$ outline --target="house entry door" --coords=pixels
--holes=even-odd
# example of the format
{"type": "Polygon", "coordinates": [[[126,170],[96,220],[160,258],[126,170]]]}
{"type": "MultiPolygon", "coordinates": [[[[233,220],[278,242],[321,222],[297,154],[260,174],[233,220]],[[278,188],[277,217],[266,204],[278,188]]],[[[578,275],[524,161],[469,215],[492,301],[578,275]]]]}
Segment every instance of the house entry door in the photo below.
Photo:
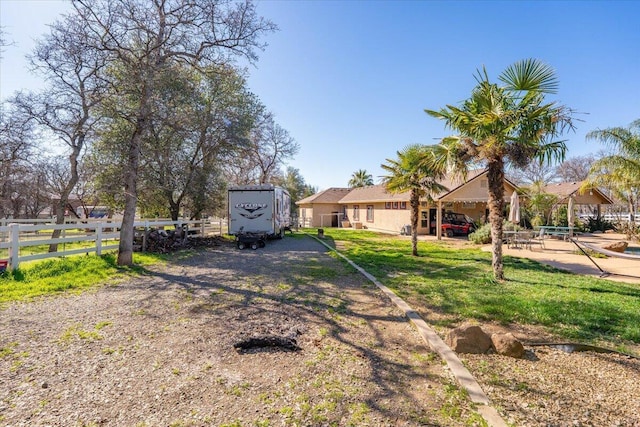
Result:
{"type": "Polygon", "coordinates": [[[437,209],[435,208],[430,208],[429,211],[429,234],[435,235],[436,233],[436,217],[437,209]]]}

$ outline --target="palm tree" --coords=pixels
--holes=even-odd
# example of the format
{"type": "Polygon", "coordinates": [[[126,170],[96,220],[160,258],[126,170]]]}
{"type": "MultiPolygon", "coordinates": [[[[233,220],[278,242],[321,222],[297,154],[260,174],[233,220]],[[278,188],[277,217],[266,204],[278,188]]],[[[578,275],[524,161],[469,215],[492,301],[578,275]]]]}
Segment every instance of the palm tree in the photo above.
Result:
{"type": "Polygon", "coordinates": [[[502,228],[504,217],[504,188],[505,164],[511,164],[515,167],[524,167],[534,159],[550,163],[554,160],[563,160],[566,152],[565,141],[555,140],[567,127],[573,129],[569,108],[545,100],[545,95],[555,93],[558,86],[558,81],[552,68],[536,59],[526,59],[509,66],[498,78],[503,85],[490,82],[486,70],[478,70],[476,76],[477,83],[470,97],[459,107],[448,105],[439,111],[425,110],[429,115],[445,121],[447,127],[457,132],[456,136],[444,138],[441,143],[439,163],[451,166],[464,177],[470,162],[483,162],[488,170],[488,202],[492,241],[492,267],[496,280],[504,280],[502,253],[502,228]]]}
{"type": "Polygon", "coordinates": [[[616,197],[627,202],[630,215],[630,221],[634,220],[640,192],[640,120],[636,120],[627,128],[617,127],[591,131],[586,136],[586,140],[597,140],[613,149],[613,154],[603,157],[592,164],[589,174],[583,185],[583,189],[596,186],[603,186],[611,189],[616,197]]]}
{"type": "Polygon", "coordinates": [[[363,187],[373,185],[373,180],[372,175],[365,170],[361,169],[352,174],[348,184],[350,188],[363,187]]]}
{"type": "Polygon", "coordinates": [[[418,257],[417,244],[417,234],[420,199],[425,198],[432,201],[432,194],[448,190],[436,181],[444,178],[444,171],[436,167],[433,161],[433,146],[426,146],[414,144],[406,147],[401,151],[397,151],[397,160],[386,159],[386,163],[380,166],[389,174],[382,177],[383,182],[389,192],[396,193],[410,191],[412,254],[418,257]]]}

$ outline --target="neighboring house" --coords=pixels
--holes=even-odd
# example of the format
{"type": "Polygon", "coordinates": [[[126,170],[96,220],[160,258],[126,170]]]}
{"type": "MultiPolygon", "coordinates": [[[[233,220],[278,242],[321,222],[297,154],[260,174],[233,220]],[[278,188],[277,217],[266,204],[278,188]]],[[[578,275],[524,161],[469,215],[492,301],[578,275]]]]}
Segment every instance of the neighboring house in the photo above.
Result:
{"type": "Polygon", "coordinates": [[[345,215],[343,208],[338,202],[352,190],[348,188],[330,188],[295,202],[299,209],[298,222],[303,227],[338,227],[341,220],[345,215]]]}
{"type": "MultiPolygon", "coordinates": [[[[344,220],[349,220],[343,226],[361,227],[384,232],[397,233],[406,225],[410,224],[409,192],[395,194],[387,192],[383,184],[358,188],[331,188],[299,201],[296,203],[300,209],[300,217],[302,226],[321,227],[338,226],[344,220]]],[[[431,231],[441,231],[435,224],[441,224],[441,215],[444,210],[464,214],[475,220],[483,221],[487,218],[488,183],[486,170],[471,171],[465,181],[454,178],[445,179],[441,183],[449,190],[434,196],[433,204],[421,199],[420,208],[418,234],[427,234],[431,231]]],[[[505,200],[508,201],[516,186],[505,179],[505,200]]]]}

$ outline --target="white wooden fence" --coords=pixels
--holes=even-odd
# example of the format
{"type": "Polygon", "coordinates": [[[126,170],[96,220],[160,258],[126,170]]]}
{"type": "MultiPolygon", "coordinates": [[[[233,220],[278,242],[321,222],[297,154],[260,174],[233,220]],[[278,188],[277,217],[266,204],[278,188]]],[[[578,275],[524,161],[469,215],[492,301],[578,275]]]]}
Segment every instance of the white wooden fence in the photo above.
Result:
{"type": "MultiPolygon", "coordinates": [[[[7,268],[11,270],[18,268],[20,262],[78,254],[85,254],[94,253],[101,256],[104,251],[117,249],[119,245],[119,240],[121,221],[105,220],[73,220],[61,225],[52,224],[50,220],[31,220],[1,219],[0,224],[0,269],[7,268]],[[21,249],[29,247],[46,245],[59,244],[58,251],[53,252],[26,254],[21,249]],[[66,244],[76,242],[90,242],[85,247],[66,250],[66,244]],[[54,239],[50,237],[54,230],[60,230],[61,237],[54,239]],[[5,254],[9,255],[3,259],[5,254]]],[[[163,219],[154,220],[139,220],[134,223],[134,228],[146,231],[153,228],[176,227],[188,226],[190,234],[205,235],[221,235],[227,231],[227,224],[225,219],[190,220],[181,220],[175,221],[163,219]]]]}
{"type": "MultiPolygon", "coordinates": [[[[626,222],[630,222],[631,218],[631,214],[627,213],[608,213],[603,215],[603,219],[610,222],[617,223],[626,222]]],[[[635,214],[634,218],[634,222],[640,226],[640,214],[635,214]]]]}

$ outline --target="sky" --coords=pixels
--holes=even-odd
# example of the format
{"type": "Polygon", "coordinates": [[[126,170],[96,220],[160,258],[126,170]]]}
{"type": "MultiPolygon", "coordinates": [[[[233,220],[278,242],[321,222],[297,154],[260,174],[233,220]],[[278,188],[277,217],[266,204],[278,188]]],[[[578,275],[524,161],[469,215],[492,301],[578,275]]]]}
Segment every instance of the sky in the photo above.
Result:
{"type": "MultiPolygon", "coordinates": [[[[256,64],[248,67],[248,85],[300,145],[300,152],[287,164],[298,169],[307,183],[321,190],[331,187],[346,187],[353,172],[363,169],[372,175],[377,184],[384,172],[379,165],[397,157],[397,151],[411,144],[434,144],[452,132],[440,121],[427,115],[425,109],[437,110],[448,105],[458,105],[469,96],[475,84],[474,74],[484,67],[493,81],[509,65],[526,58],[538,58],[554,68],[560,83],[558,93],[548,98],[575,110],[576,130],[563,135],[568,147],[567,157],[595,154],[604,147],[597,142],[585,141],[585,134],[596,129],[628,125],[640,116],[640,2],[631,1],[303,1],[257,1],[258,13],[278,24],[278,31],[263,38],[268,44],[256,64]]],[[[48,30],[46,25],[70,7],[68,3],[56,0],[0,0],[0,23],[12,45],[5,47],[0,64],[0,98],[4,99],[18,90],[39,88],[40,82],[29,73],[24,57],[34,46],[33,41],[48,30]]]]}

